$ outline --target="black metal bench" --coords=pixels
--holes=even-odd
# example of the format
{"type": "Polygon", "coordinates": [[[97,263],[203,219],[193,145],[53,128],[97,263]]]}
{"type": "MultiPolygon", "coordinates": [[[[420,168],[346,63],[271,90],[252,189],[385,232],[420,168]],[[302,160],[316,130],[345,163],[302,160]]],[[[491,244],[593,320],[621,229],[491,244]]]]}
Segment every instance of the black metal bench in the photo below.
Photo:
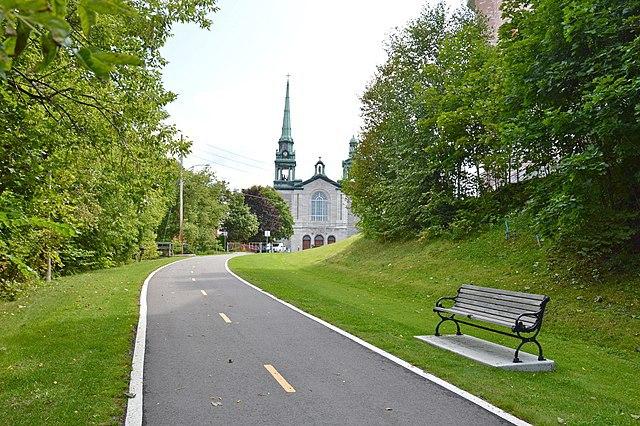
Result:
{"type": "Polygon", "coordinates": [[[447,321],[455,322],[457,330],[456,334],[461,336],[460,323],[472,326],[504,335],[519,338],[521,342],[515,351],[514,363],[521,362],[518,356],[523,345],[530,342],[536,344],[538,348],[538,360],[544,361],[542,348],[537,338],[541,328],[546,305],[550,299],[544,295],[533,294],[469,285],[463,285],[459,288],[456,297],[441,297],[436,303],[434,311],[440,316],[441,320],[436,327],[435,335],[439,336],[440,326],[447,321]],[[511,333],[466,321],[464,319],[469,319],[497,325],[509,328],[511,333]],[[443,302],[451,301],[454,303],[449,307],[443,306],[443,302]]]}

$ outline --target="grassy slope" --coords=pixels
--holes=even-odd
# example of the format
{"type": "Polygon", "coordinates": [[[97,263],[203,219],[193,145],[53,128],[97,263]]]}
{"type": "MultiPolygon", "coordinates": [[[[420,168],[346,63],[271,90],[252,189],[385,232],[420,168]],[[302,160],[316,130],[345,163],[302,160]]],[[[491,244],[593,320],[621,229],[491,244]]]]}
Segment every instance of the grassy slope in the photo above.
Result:
{"type": "Polygon", "coordinates": [[[138,317],[139,290],[144,279],[151,271],[174,259],[160,259],[58,279],[15,302],[0,302],[0,425],[73,424],[119,424],[123,417],[130,370],[132,340],[138,317]]]}
{"type": "MultiPolygon", "coordinates": [[[[640,415],[640,354],[635,349],[640,346],[640,276],[623,277],[598,285],[581,286],[579,282],[564,282],[554,274],[549,274],[541,251],[532,239],[524,236],[505,242],[502,232],[496,229],[471,240],[462,242],[440,241],[429,243],[410,242],[381,245],[357,237],[334,245],[298,253],[235,257],[229,265],[240,275],[268,291],[422,368],[471,392],[524,419],[537,424],[558,424],[560,418],[570,424],[615,424],[636,423],[631,415],[640,415]],[[459,284],[467,282],[522,291],[549,294],[551,299],[540,338],[547,356],[557,362],[557,371],[550,373],[520,373],[497,370],[430,346],[415,339],[413,335],[432,334],[438,319],[432,308],[440,296],[454,294],[459,284]],[[598,295],[604,299],[598,303],[593,301],[598,295]]],[[[517,340],[467,327],[468,333],[515,347],[517,340]]],[[[444,326],[444,332],[453,332],[454,326],[444,326]]]]}

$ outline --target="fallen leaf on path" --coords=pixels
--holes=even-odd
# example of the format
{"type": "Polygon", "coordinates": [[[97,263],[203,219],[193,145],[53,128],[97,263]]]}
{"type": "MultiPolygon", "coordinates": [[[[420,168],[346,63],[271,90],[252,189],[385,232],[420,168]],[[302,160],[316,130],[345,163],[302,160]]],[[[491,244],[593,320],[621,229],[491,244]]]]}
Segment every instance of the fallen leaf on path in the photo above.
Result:
{"type": "Polygon", "coordinates": [[[212,401],[211,404],[213,406],[222,406],[222,403],[218,401],[212,401]]]}

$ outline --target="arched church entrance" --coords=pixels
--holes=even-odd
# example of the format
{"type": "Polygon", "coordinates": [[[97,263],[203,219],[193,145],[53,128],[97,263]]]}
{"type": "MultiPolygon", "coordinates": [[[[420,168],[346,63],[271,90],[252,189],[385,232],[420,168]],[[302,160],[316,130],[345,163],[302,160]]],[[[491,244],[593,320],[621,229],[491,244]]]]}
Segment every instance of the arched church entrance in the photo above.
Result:
{"type": "Polygon", "coordinates": [[[311,237],[308,235],[304,235],[302,241],[302,249],[305,250],[310,248],[311,246],[311,237]]]}
{"type": "Polygon", "coordinates": [[[324,237],[321,235],[316,235],[314,239],[314,246],[317,247],[324,245],[324,237]]]}
{"type": "Polygon", "coordinates": [[[332,244],[336,242],[336,240],[335,236],[331,235],[329,236],[328,236],[327,240],[327,244],[332,244]]]}

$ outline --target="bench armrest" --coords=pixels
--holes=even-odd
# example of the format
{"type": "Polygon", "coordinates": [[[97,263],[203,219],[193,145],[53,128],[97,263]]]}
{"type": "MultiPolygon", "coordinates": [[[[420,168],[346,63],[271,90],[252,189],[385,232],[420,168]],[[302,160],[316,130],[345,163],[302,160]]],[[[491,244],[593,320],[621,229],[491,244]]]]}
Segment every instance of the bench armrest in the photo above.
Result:
{"type": "Polygon", "coordinates": [[[440,298],[436,301],[436,307],[443,307],[442,302],[448,300],[455,302],[456,298],[454,297],[445,296],[440,298]]]}
{"type": "Polygon", "coordinates": [[[529,312],[519,315],[515,322],[516,323],[513,329],[514,332],[521,331],[531,331],[537,329],[539,326],[539,322],[542,315],[542,310],[537,312],[529,312]],[[527,326],[522,323],[521,320],[524,317],[530,317],[535,318],[536,321],[533,326],[527,326]]]}

